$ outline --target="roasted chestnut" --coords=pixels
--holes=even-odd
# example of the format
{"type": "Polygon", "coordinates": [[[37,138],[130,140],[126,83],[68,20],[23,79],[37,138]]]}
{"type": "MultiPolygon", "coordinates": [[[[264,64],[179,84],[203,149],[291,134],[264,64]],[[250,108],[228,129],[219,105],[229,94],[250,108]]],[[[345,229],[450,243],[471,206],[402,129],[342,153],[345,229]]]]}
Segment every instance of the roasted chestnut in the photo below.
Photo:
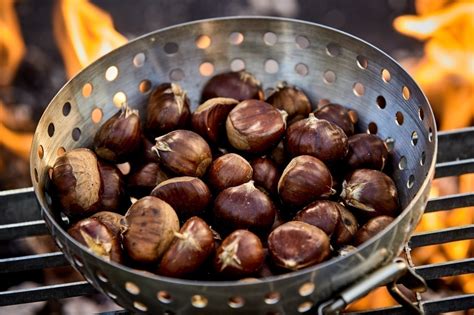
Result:
{"type": "Polygon", "coordinates": [[[193,112],[191,121],[193,130],[212,143],[219,143],[226,139],[225,134],[225,122],[230,111],[239,103],[237,100],[229,98],[214,98],[208,100],[202,104],[193,112]]]}
{"type": "Polygon", "coordinates": [[[301,221],[315,226],[319,228],[325,232],[329,237],[333,234],[341,218],[339,208],[343,206],[336,202],[327,200],[316,200],[308,205],[303,209],[298,212],[295,216],[293,220],[296,221],[301,221]]]}
{"type": "Polygon", "coordinates": [[[363,211],[366,215],[375,216],[385,215],[392,216],[396,215],[399,209],[398,202],[398,193],[395,184],[391,178],[380,171],[367,169],[362,169],[352,172],[343,183],[343,187],[341,197],[346,205],[354,207],[363,211]]]}
{"type": "Polygon", "coordinates": [[[306,155],[311,155],[325,162],[331,162],[338,161],[344,158],[348,150],[348,138],[342,129],[326,120],[316,118],[312,112],[308,118],[299,121],[289,126],[286,132],[286,149],[291,156],[306,155]]]}
{"type": "Polygon", "coordinates": [[[99,168],[99,172],[101,177],[101,187],[102,185],[100,201],[101,206],[100,210],[118,212],[123,213],[127,210],[130,205],[129,197],[126,191],[125,182],[122,173],[117,166],[102,161],[98,161],[99,168]]]}
{"type": "Polygon", "coordinates": [[[386,161],[388,157],[388,151],[384,141],[377,136],[372,134],[358,134],[351,136],[348,140],[348,144],[349,150],[346,159],[347,165],[352,169],[366,168],[369,169],[383,170],[386,161]]]}
{"type": "Polygon", "coordinates": [[[183,220],[195,215],[202,215],[211,201],[211,194],[208,187],[203,181],[196,177],[182,176],[184,177],[177,177],[166,180],[156,186],[151,193],[151,195],[157,197],[171,205],[178,215],[181,220],[183,220]]]}
{"type": "Polygon", "coordinates": [[[237,230],[232,233],[222,242],[221,246],[217,249],[214,261],[214,266],[216,271],[222,274],[232,278],[249,276],[257,272],[262,266],[265,258],[262,244],[258,236],[246,230],[237,230]]]}
{"type": "Polygon", "coordinates": [[[205,85],[202,92],[201,103],[213,98],[219,97],[232,98],[241,101],[249,99],[253,99],[264,100],[264,94],[260,83],[251,73],[244,71],[240,71],[238,72],[231,72],[223,73],[213,76],[205,85]]]}
{"type": "Polygon", "coordinates": [[[340,215],[340,219],[338,223],[332,236],[332,243],[337,246],[341,246],[349,243],[352,239],[356,233],[358,228],[358,223],[355,217],[349,210],[342,206],[341,205],[338,209],[340,215]]]}
{"type": "Polygon", "coordinates": [[[379,216],[371,219],[358,230],[354,237],[353,242],[354,246],[357,246],[365,242],[370,239],[383,230],[392,222],[393,222],[394,218],[387,216],[379,216]]]}
{"type": "Polygon", "coordinates": [[[127,161],[134,153],[140,149],[142,142],[142,135],[139,115],[137,110],[133,110],[126,105],[123,105],[120,111],[106,121],[98,130],[94,138],[94,150],[98,156],[106,160],[116,163],[121,163],[127,161]]]}
{"type": "Polygon", "coordinates": [[[153,148],[159,157],[162,164],[171,171],[179,175],[200,177],[204,175],[212,161],[211,149],[205,140],[197,134],[188,130],[176,130],[155,139],[156,140],[156,144],[153,148]]]}
{"type": "Polygon", "coordinates": [[[320,229],[310,224],[299,221],[290,221],[274,229],[268,237],[268,246],[271,257],[275,264],[286,269],[296,270],[319,263],[326,259],[330,253],[330,246],[329,237],[320,229]]]}
{"type": "Polygon", "coordinates": [[[177,214],[169,204],[158,198],[151,196],[147,196],[136,201],[128,210],[124,218],[123,245],[129,255],[134,261],[142,263],[153,263],[159,260],[167,249],[174,238],[174,233],[179,231],[179,222],[177,214]]]}
{"type": "Polygon", "coordinates": [[[261,234],[267,232],[272,226],[274,222],[276,209],[273,203],[269,197],[255,187],[252,180],[246,183],[235,187],[231,187],[224,190],[218,195],[214,203],[214,207],[213,211],[215,220],[218,227],[224,231],[232,231],[236,229],[248,229],[256,233],[261,234]]]}
{"type": "Polygon", "coordinates": [[[236,149],[252,153],[265,151],[278,143],[285,131],[286,125],[286,112],[281,112],[269,104],[262,101],[254,100],[245,100],[238,104],[229,114],[227,118],[226,125],[227,136],[230,144],[236,149]]]}
{"type": "Polygon", "coordinates": [[[315,117],[319,119],[323,119],[328,121],[338,126],[345,132],[348,137],[352,136],[354,133],[355,125],[358,120],[358,116],[356,111],[352,109],[347,108],[338,104],[330,103],[321,107],[314,112],[315,117]]]}
{"type": "Polygon", "coordinates": [[[287,206],[298,207],[304,206],[316,199],[329,197],[333,193],[332,186],[332,178],[329,170],[322,161],[314,157],[307,155],[302,155],[292,159],[283,172],[278,183],[278,193],[281,199],[287,206]]]}
{"type": "Polygon", "coordinates": [[[166,251],[161,260],[158,272],[161,275],[172,277],[183,277],[197,270],[207,259],[212,253],[214,249],[214,242],[213,233],[205,221],[198,217],[192,217],[185,222],[180,231],[175,233],[174,238],[170,246],[166,251]]]}
{"type": "Polygon", "coordinates": [[[253,174],[252,178],[254,181],[256,186],[263,188],[267,192],[272,195],[276,196],[277,192],[278,182],[281,174],[277,166],[271,159],[262,157],[252,160],[251,165],[253,169],[253,174]]]}
{"type": "Polygon", "coordinates": [[[164,181],[168,179],[168,175],[163,171],[158,163],[154,162],[147,162],[146,164],[142,164],[137,167],[132,168],[130,173],[127,178],[128,188],[132,196],[138,197],[140,198],[150,194],[151,191],[159,184],[164,181]]]}
{"type": "Polygon", "coordinates": [[[123,220],[124,216],[120,214],[114,212],[106,211],[100,211],[91,216],[90,218],[94,218],[98,220],[103,224],[115,235],[117,235],[117,237],[121,238],[121,233],[123,225],[123,220]]]}
{"type": "Polygon", "coordinates": [[[288,158],[284,143],[286,141],[282,140],[272,149],[269,156],[279,167],[283,167],[286,166],[288,158]]]}
{"type": "Polygon", "coordinates": [[[147,115],[146,120],[146,128],[152,138],[169,132],[176,129],[181,129],[187,126],[191,115],[189,105],[189,101],[184,90],[176,83],[163,83],[156,87],[151,94],[147,106],[146,111],[147,115]]]}
{"type": "Polygon", "coordinates": [[[289,121],[298,116],[302,119],[308,116],[311,111],[311,104],[308,98],[304,92],[296,87],[289,85],[285,82],[280,82],[277,86],[273,93],[266,99],[266,102],[281,110],[287,112],[289,121]]]}
{"type": "Polygon", "coordinates": [[[120,242],[120,233],[115,233],[97,218],[92,217],[81,220],[68,229],[68,233],[79,242],[87,247],[90,251],[106,260],[121,263],[123,258],[120,242]]]}
{"type": "Polygon", "coordinates": [[[250,164],[242,157],[233,153],[229,153],[219,157],[212,162],[207,175],[209,184],[215,191],[221,191],[227,188],[240,185],[247,182],[252,179],[253,170],[250,164]]]}

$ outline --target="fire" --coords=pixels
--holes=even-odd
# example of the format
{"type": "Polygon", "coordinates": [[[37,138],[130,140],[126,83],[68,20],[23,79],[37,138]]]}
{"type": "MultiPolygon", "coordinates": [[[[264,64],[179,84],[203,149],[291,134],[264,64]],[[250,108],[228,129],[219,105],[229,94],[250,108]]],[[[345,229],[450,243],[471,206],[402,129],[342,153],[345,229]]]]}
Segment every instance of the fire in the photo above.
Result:
{"type": "Polygon", "coordinates": [[[53,16],[53,23],[55,38],[63,57],[65,63],[67,75],[71,77],[83,68],[113,49],[122,45],[127,42],[126,38],[115,30],[111,16],[107,13],[91,3],[87,0],[58,0],[54,9],[53,16]]]}

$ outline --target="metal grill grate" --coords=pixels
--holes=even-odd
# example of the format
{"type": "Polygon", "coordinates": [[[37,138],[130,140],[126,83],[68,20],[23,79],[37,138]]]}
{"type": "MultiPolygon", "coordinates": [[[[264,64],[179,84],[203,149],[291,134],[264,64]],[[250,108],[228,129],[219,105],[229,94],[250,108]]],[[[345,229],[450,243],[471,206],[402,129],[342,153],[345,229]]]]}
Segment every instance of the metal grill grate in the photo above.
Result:
{"type": "MultiPolygon", "coordinates": [[[[39,205],[36,200],[33,188],[26,188],[0,192],[0,240],[12,240],[27,236],[32,236],[48,234],[46,226],[41,217],[39,205]]],[[[439,133],[439,144],[438,159],[435,178],[474,173],[474,127],[464,129],[439,133]]],[[[79,296],[97,292],[94,288],[85,281],[42,286],[37,288],[0,292],[0,306],[17,304],[79,296]]],[[[58,252],[0,259],[0,275],[8,273],[29,271],[69,265],[62,253],[58,252]]],[[[474,224],[470,224],[441,230],[419,233],[412,236],[406,250],[410,262],[410,250],[419,247],[452,242],[461,240],[474,239],[474,224]]],[[[419,266],[413,266],[414,270],[426,280],[432,280],[450,276],[474,273],[474,257],[460,260],[419,266]]],[[[432,300],[418,300],[426,314],[436,314],[453,311],[474,309],[474,294],[465,294],[432,300]]],[[[474,192],[445,196],[431,199],[428,203],[425,213],[448,210],[463,207],[474,206],[474,192]]],[[[401,306],[397,306],[388,308],[367,311],[358,314],[406,314],[408,310],[401,306]]],[[[120,311],[113,314],[125,314],[128,312],[120,311]]]]}

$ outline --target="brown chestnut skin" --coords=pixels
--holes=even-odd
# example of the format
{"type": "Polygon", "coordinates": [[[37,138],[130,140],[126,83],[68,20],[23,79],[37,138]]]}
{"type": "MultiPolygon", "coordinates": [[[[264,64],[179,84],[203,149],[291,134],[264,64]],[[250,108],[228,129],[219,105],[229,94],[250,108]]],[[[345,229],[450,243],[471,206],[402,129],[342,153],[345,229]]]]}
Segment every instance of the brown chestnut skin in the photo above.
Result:
{"type": "Polygon", "coordinates": [[[311,104],[308,98],[305,93],[301,90],[294,86],[289,85],[285,82],[281,82],[270,96],[265,101],[278,109],[283,110],[288,113],[288,120],[290,121],[296,118],[299,120],[304,118],[308,116],[311,111],[311,104]]]}
{"type": "Polygon", "coordinates": [[[113,234],[117,235],[117,237],[121,238],[121,231],[122,229],[124,216],[120,214],[114,212],[106,211],[100,211],[91,216],[90,218],[94,218],[98,220],[108,228],[113,234]]]}
{"type": "Polygon", "coordinates": [[[187,130],[176,130],[155,139],[157,144],[153,147],[160,159],[160,163],[175,174],[184,176],[203,177],[212,161],[212,155],[210,147],[204,139],[194,132],[187,130]]]}
{"type": "Polygon", "coordinates": [[[111,162],[118,163],[126,162],[134,154],[139,150],[142,144],[142,136],[140,118],[137,110],[133,110],[126,105],[123,105],[120,111],[106,121],[98,130],[94,138],[94,149],[97,155],[102,158],[111,162]]]}
{"type": "Polygon", "coordinates": [[[156,87],[151,94],[146,109],[146,128],[151,137],[155,137],[169,132],[176,129],[181,129],[187,127],[191,116],[189,105],[189,100],[184,90],[177,83],[163,83],[156,87]]]}
{"type": "Polygon", "coordinates": [[[314,157],[307,155],[302,155],[292,159],[283,172],[278,183],[278,193],[283,203],[291,207],[302,207],[317,199],[329,197],[333,193],[332,184],[332,177],[329,170],[322,161],[314,157]]]}
{"type": "Polygon", "coordinates": [[[177,177],[166,180],[156,186],[151,193],[151,196],[155,196],[168,203],[176,212],[181,220],[184,220],[192,216],[203,214],[211,201],[211,194],[209,189],[203,181],[196,177],[183,176],[181,177],[177,177]]]}
{"type": "Polygon", "coordinates": [[[115,233],[108,228],[106,224],[102,223],[98,218],[87,218],[79,221],[69,228],[68,233],[79,242],[87,247],[90,251],[106,260],[121,263],[123,259],[122,249],[120,243],[120,233],[115,233]]]}
{"type": "Polygon", "coordinates": [[[201,266],[214,251],[214,241],[213,234],[211,230],[204,220],[195,216],[187,220],[175,236],[170,246],[162,257],[158,271],[159,274],[164,276],[181,278],[199,269],[201,266]]]}
{"type": "Polygon", "coordinates": [[[228,188],[219,193],[215,201],[213,210],[216,226],[223,231],[232,231],[236,229],[247,229],[260,234],[267,232],[273,225],[276,213],[276,209],[272,201],[269,196],[257,189],[254,185],[253,180],[246,183],[235,187],[228,188]]]}
{"type": "Polygon", "coordinates": [[[264,100],[264,93],[260,83],[251,73],[244,71],[239,71],[237,72],[228,72],[219,74],[212,77],[205,85],[202,91],[201,102],[202,103],[210,99],[218,97],[231,98],[241,101],[249,99],[253,99],[264,100]]]}
{"type": "Polygon", "coordinates": [[[280,167],[285,167],[288,161],[288,157],[287,154],[285,147],[284,140],[281,140],[272,150],[270,153],[269,157],[280,167]]]}
{"type": "Polygon", "coordinates": [[[101,206],[101,210],[106,210],[116,212],[124,213],[130,205],[129,197],[126,191],[126,185],[123,176],[122,172],[115,165],[107,163],[103,161],[98,161],[99,168],[99,172],[101,177],[101,186],[102,186],[100,202],[101,206]]]}
{"type": "Polygon", "coordinates": [[[253,170],[249,162],[239,155],[234,153],[229,153],[219,157],[212,162],[207,175],[209,184],[215,191],[221,191],[227,188],[237,186],[245,183],[252,179],[253,170]]]}
{"type": "Polygon", "coordinates": [[[293,220],[296,221],[301,221],[315,226],[319,228],[325,232],[329,237],[333,234],[335,230],[337,225],[341,218],[339,208],[343,206],[338,203],[333,201],[327,200],[316,200],[305,207],[296,214],[293,220]]]}
{"type": "Polygon", "coordinates": [[[229,143],[238,150],[253,153],[262,152],[270,148],[278,143],[284,134],[286,126],[286,112],[281,112],[269,104],[262,101],[254,100],[245,100],[238,104],[229,114],[226,121],[226,130],[229,143]]]}
{"type": "Polygon", "coordinates": [[[348,138],[342,129],[326,120],[316,118],[312,112],[308,118],[299,121],[289,126],[286,132],[286,149],[291,156],[306,155],[311,155],[325,162],[331,162],[338,161],[344,158],[348,151],[348,138]]]}
{"type": "Polygon", "coordinates": [[[140,263],[153,263],[158,261],[167,249],[174,238],[174,233],[179,231],[179,222],[177,214],[169,204],[158,198],[151,196],[147,196],[140,199],[133,204],[126,213],[124,218],[123,245],[131,259],[140,263]]]}
{"type": "Polygon", "coordinates": [[[379,216],[371,219],[358,230],[354,237],[353,242],[354,246],[358,246],[370,239],[386,228],[392,221],[393,223],[394,218],[387,216],[379,216]]]}
{"type": "Polygon", "coordinates": [[[264,157],[260,157],[251,161],[251,166],[253,169],[253,174],[252,178],[254,181],[256,186],[262,188],[271,195],[276,196],[277,192],[278,182],[281,174],[277,166],[271,159],[264,157]]]}
{"type": "Polygon", "coordinates": [[[352,136],[354,134],[355,126],[358,120],[358,115],[356,111],[352,109],[349,109],[341,105],[333,103],[328,104],[324,105],[315,111],[314,114],[316,118],[326,120],[336,125],[342,129],[348,137],[352,136]]]}
{"type": "Polygon", "coordinates": [[[358,223],[356,217],[349,210],[342,206],[338,207],[340,216],[340,220],[339,220],[334,232],[332,236],[332,241],[333,245],[338,246],[338,247],[344,245],[348,244],[352,239],[356,233],[358,229],[358,223]]]}
{"type": "Polygon", "coordinates": [[[153,189],[159,184],[164,181],[168,179],[169,177],[161,168],[159,164],[155,162],[148,162],[133,168],[127,178],[128,189],[132,196],[140,198],[150,194],[153,189]]]}
{"type": "Polygon", "coordinates": [[[349,168],[353,170],[363,168],[370,169],[383,170],[386,161],[388,157],[388,151],[384,141],[377,136],[372,134],[358,134],[351,136],[348,140],[348,144],[349,150],[345,160],[349,168]]]}
{"type": "Polygon", "coordinates": [[[249,276],[256,273],[263,265],[265,257],[262,244],[258,236],[247,230],[236,230],[227,237],[224,240],[217,250],[214,261],[214,267],[217,272],[230,278],[240,278],[249,276]]]}
{"type": "Polygon", "coordinates": [[[196,108],[192,115],[191,121],[193,130],[207,140],[215,144],[225,142],[226,139],[225,134],[225,122],[229,113],[240,101],[230,98],[214,98],[208,100],[196,108]]]}
{"type": "Polygon", "coordinates": [[[274,229],[268,237],[268,246],[271,257],[274,263],[280,267],[291,270],[296,270],[319,263],[326,259],[330,254],[330,244],[329,237],[320,229],[310,224],[299,221],[290,221],[274,229]]]}
{"type": "Polygon", "coordinates": [[[63,155],[57,158],[53,167],[52,176],[52,180],[61,209],[68,216],[73,215],[86,216],[98,211],[98,205],[100,202],[101,179],[96,155],[91,150],[83,148],[78,148],[67,152],[63,155]]]}
{"type": "Polygon", "coordinates": [[[380,171],[367,169],[360,169],[353,172],[344,180],[341,197],[345,204],[356,208],[360,210],[365,214],[373,217],[382,215],[395,216],[399,210],[397,189],[392,179],[388,176],[380,171]]]}

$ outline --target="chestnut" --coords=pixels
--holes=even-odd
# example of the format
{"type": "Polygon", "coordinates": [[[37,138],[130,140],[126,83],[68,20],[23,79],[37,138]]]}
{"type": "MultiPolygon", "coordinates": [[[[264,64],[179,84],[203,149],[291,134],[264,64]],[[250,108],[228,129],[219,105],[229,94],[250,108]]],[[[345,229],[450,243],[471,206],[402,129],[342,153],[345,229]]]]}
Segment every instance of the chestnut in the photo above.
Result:
{"type": "Polygon", "coordinates": [[[127,178],[128,189],[133,196],[140,198],[150,194],[151,191],[159,184],[169,178],[167,174],[163,171],[158,163],[154,162],[148,162],[137,167],[133,167],[130,173],[127,178]]]}
{"type": "Polygon", "coordinates": [[[358,120],[358,115],[356,111],[352,109],[349,109],[341,105],[333,103],[329,103],[321,107],[314,112],[315,117],[319,119],[323,119],[328,121],[336,125],[342,129],[348,137],[352,136],[354,133],[355,125],[358,120]]]}
{"type": "Polygon", "coordinates": [[[290,221],[274,229],[268,237],[268,247],[273,262],[278,266],[287,269],[296,270],[319,263],[326,259],[330,254],[330,246],[329,237],[319,228],[301,221],[290,221]]]}
{"type": "Polygon", "coordinates": [[[300,207],[308,204],[316,199],[329,197],[333,193],[332,186],[332,177],[329,170],[322,161],[314,157],[307,155],[302,155],[292,159],[283,172],[278,183],[278,193],[282,201],[287,205],[293,207],[300,207]]]}
{"type": "Polygon", "coordinates": [[[203,181],[196,177],[182,176],[184,177],[177,177],[166,180],[156,186],[151,193],[151,196],[155,196],[168,203],[177,213],[180,219],[186,219],[192,216],[203,214],[211,201],[211,194],[208,187],[203,181]]]}
{"type": "Polygon", "coordinates": [[[147,196],[140,199],[133,204],[126,213],[124,218],[123,245],[128,254],[134,261],[142,263],[153,263],[158,261],[167,249],[174,238],[174,233],[179,231],[179,222],[177,214],[169,204],[158,198],[151,196],[147,196]]]}
{"type": "Polygon", "coordinates": [[[209,185],[216,191],[221,191],[227,188],[240,185],[247,182],[252,179],[253,170],[250,164],[242,157],[234,153],[231,153],[220,156],[211,163],[207,176],[209,185]]]}
{"type": "Polygon", "coordinates": [[[347,165],[352,169],[366,168],[369,169],[383,170],[386,161],[388,157],[388,151],[384,141],[377,136],[372,134],[358,134],[351,136],[348,140],[348,144],[349,150],[346,159],[347,165]]]}
{"type": "Polygon", "coordinates": [[[224,231],[232,231],[236,229],[247,229],[261,234],[267,232],[273,225],[275,217],[276,209],[272,201],[267,195],[256,188],[252,180],[246,183],[235,187],[228,188],[219,193],[214,203],[213,213],[216,225],[224,231]]]}
{"type": "Polygon", "coordinates": [[[121,263],[123,259],[122,251],[120,243],[120,234],[109,229],[106,224],[102,223],[98,218],[92,218],[94,217],[80,220],[68,229],[68,233],[79,242],[87,247],[90,251],[106,260],[121,263]]]}
{"type": "Polygon", "coordinates": [[[120,207],[124,197],[123,183],[120,171],[113,166],[108,166],[104,162],[99,163],[94,152],[85,148],[78,148],[67,152],[63,155],[57,158],[53,166],[51,179],[55,190],[55,196],[62,210],[68,217],[84,217],[92,214],[100,210],[105,210],[116,211],[120,207]]]}
{"type": "Polygon", "coordinates": [[[123,223],[123,219],[124,219],[123,215],[114,212],[106,211],[101,211],[92,215],[90,218],[94,218],[98,220],[103,224],[115,235],[117,235],[117,237],[121,238],[121,234],[123,223]]]}
{"type": "Polygon", "coordinates": [[[208,100],[196,108],[192,115],[191,121],[193,130],[212,143],[221,143],[225,139],[225,122],[230,111],[239,103],[237,100],[230,98],[213,98],[208,100]]]}
{"type": "Polygon", "coordinates": [[[286,141],[282,140],[272,149],[272,150],[269,155],[270,158],[280,167],[282,167],[286,166],[287,162],[287,154],[284,143],[286,141]]]}
{"type": "Polygon", "coordinates": [[[356,233],[358,229],[358,223],[355,216],[347,209],[342,206],[338,207],[340,219],[332,236],[332,243],[337,246],[347,245],[352,239],[356,233]]]}
{"type": "Polygon", "coordinates": [[[363,243],[370,239],[383,230],[395,219],[393,217],[385,216],[379,216],[371,219],[358,230],[354,237],[353,242],[354,246],[358,246],[363,243]]]}
{"type": "Polygon", "coordinates": [[[230,144],[235,148],[239,150],[253,153],[265,151],[278,143],[285,131],[286,125],[286,112],[281,112],[269,104],[262,101],[254,100],[245,100],[238,104],[229,114],[227,118],[226,125],[227,136],[230,144]]]}
{"type": "Polygon", "coordinates": [[[264,93],[260,83],[252,74],[246,71],[239,71],[237,72],[228,72],[219,74],[212,77],[205,85],[202,90],[201,103],[213,98],[219,97],[232,98],[241,101],[249,99],[253,99],[264,100],[264,93]]]}
{"type": "Polygon", "coordinates": [[[169,132],[176,129],[181,129],[187,127],[190,117],[191,117],[189,105],[189,100],[184,90],[177,83],[163,83],[156,87],[151,94],[146,109],[146,128],[151,137],[155,137],[169,132]]]}
{"type": "Polygon", "coordinates": [[[214,261],[215,270],[221,274],[233,278],[240,278],[249,276],[256,273],[262,266],[265,258],[262,244],[258,236],[247,230],[236,230],[227,237],[224,240],[217,250],[214,261]]]}
{"type": "Polygon", "coordinates": [[[162,164],[171,171],[179,175],[202,177],[206,172],[208,167],[212,161],[211,149],[205,140],[197,134],[188,130],[175,130],[160,137],[156,138],[156,144],[153,149],[159,157],[162,164]]]}
{"type": "Polygon", "coordinates": [[[399,209],[398,202],[398,193],[395,184],[391,178],[380,171],[368,169],[360,169],[353,172],[344,180],[341,197],[346,205],[354,207],[360,210],[365,214],[371,216],[376,216],[385,215],[392,216],[396,215],[399,209]]]}
{"type": "Polygon", "coordinates": [[[252,178],[254,181],[256,186],[263,188],[267,192],[272,195],[277,195],[278,182],[281,174],[277,166],[271,159],[264,157],[253,159],[250,166],[253,168],[253,174],[252,178]]]}
{"type": "Polygon", "coordinates": [[[308,118],[299,121],[289,126],[286,132],[286,149],[291,156],[306,155],[311,155],[325,162],[333,162],[343,159],[347,153],[348,149],[348,138],[342,129],[326,120],[316,118],[312,112],[308,118]]]}
{"type": "Polygon", "coordinates": [[[308,98],[305,93],[301,90],[294,86],[289,85],[285,82],[281,82],[273,92],[266,100],[266,102],[281,110],[284,110],[288,115],[288,120],[291,121],[295,118],[298,120],[302,119],[308,116],[311,111],[311,104],[308,98]]]}
{"type": "Polygon", "coordinates": [[[301,221],[315,226],[319,228],[325,232],[329,237],[333,234],[341,218],[339,208],[343,206],[336,202],[328,200],[316,200],[305,207],[296,214],[293,220],[296,221],[301,221]]]}
{"type": "Polygon", "coordinates": [[[170,246],[166,251],[161,260],[158,272],[161,275],[172,277],[183,277],[197,270],[207,259],[212,253],[214,249],[214,242],[213,233],[205,221],[198,217],[194,216],[187,220],[181,228],[180,231],[175,233],[175,236],[170,246]]]}
{"type": "Polygon", "coordinates": [[[133,110],[126,105],[123,105],[120,111],[106,121],[98,130],[94,138],[94,150],[98,156],[106,160],[116,163],[126,162],[141,146],[142,142],[142,136],[140,120],[138,110],[133,110]]]}

